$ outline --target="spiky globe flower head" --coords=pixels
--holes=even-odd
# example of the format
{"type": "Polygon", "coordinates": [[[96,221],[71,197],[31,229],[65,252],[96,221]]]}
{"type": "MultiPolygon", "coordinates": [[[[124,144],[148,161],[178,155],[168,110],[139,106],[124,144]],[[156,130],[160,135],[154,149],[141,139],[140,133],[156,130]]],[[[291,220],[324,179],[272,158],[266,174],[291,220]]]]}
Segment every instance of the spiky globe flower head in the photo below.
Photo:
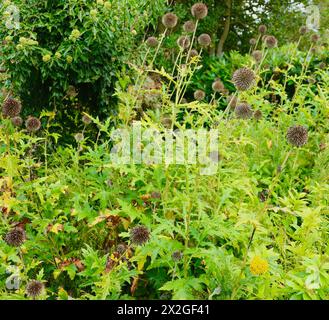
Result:
{"type": "Polygon", "coordinates": [[[233,110],[235,109],[238,102],[238,98],[234,95],[232,95],[227,98],[228,107],[233,110]]]}
{"type": "Polygon", "coordinates": [[[276,47],[278,42],[277,43],[277,39],[273,36],[269,35],[270,36],[266,36],[265,40],[265,44],[267,48],[272,48],[276,47]]]}
{"type": "Polygon", "coordinates": [[[243,102],[239,104],[235,107],[235,113],[237,118],[242,119],[248,119],[252,117],[253,116],[253,112],[251,107],[248,103],[244,102],[243,102]]]}
{"type": "Polygon", "coordinates": [[[208,34],[205,33],[201,34],[198,38],[198,43],[203,47],[208,47],[211,43],[211,38],[208,34]]]}
{"type": "Polygon", "coordinates": [[[26,287],[26,293],[29,297],[33,298],[33,299],[42,294],[42,293],[44,289],[44,284],[40,281],[36,280],[32,280],[30,281],[29,281],[26,287]]]}
{"type": "Polygon", "coordinates": [[[264,25],[260,25],[258,29],[259,33],[264,34],[267,32],[267,27],[264,25]]]}
{"type": "Polygon", "coordinates": [[[198,101],[202,101],[205,97],[205,92],[202,90],[196,90],[194,93],[194,98],[198,101]]]}
{"type": "Polygon", "coordinates": [[[299,125],[295,125],[290,127],[289,127],[286,135],[287,141],[292,145],[298,147],[300,147],[306,144],[308,140],[308,133],[307,129],[303,126],[299,125]]]}
{"type": "Polygon", "coordinates": [[[84,136],[83,133],[76,133],[74,137],[77,142],[82,142],[84,140],[84,136]]]}
{"type": "Polygon", "coordinates": [[[178,18],[175,14],[171,13],[166,13],[162,18],[162,22],[165,27],[169,29],[170,29],[174,28],[177,24],[178,20],[178,18]]]}
{"type": "Polygon", "coordinates": [[[177,45],[182,49],[186,49],[189,48],[190,44],[190,38],[187,36],[180,36],[177,41],[177,45]]]}
{"type": "Polygon", "coordinates": [[[30,116],[30,117],[26,120],[25,125],[28,131],[33,132],[35,132],[39,130],[41,126],[41,123],[39,119],[35,117],[30,116]]]}
{"type": "Polygon", "coordinates": [[[325,62],[321,62],[319,65],[319,69],[323,70],[326,69],[326,63],[325,62]]]}
{"type": "Polygon", "coordinates": [[[21,111],[21,104],[18,100],[8,97],[4,102],[2,108],[2,113],[4,117],[12,118],[19,115],[21,111]]]}
{"type": "Polygon", "coordinates": [[[86,125],[90,124],[92,121],[90,117],[88,115],[84,114],[82,117],[82,122],[86,125]]]}
{"type": "Polygon", "coordinates": [[[21,117],[19,116],[15,116],[17,117],[13,117],[11,120],[12,124],[17,127],[20,127],[23,123],[23,121],[21,117]]]}
{"type": "Polygon", "coordinates": [[[212,87],[212,88],[214,92],[223,92],[225,88],[225,87],[223,83],[220,79],[217,79],[217,80],[213,82],[212,87]]]}
{"type": "Polygon", "coordinates": [[[252,52],[252,56],[257,63],[261,62],[263,56],[262,51],[258,50],[256,50],[252,52]]]}
{"type": "Polygon", "coordinates": [[[189,54],[189,59],[190,59],[199,55],[198,51],[196,49],[192,49],[189,54]]]}
{"type": "Polygon", "coordinates": [[[303,27],[300,27],[299,31],[300,35],[304,35],[308,32],[308,28],[305,26],[301,26],[303,27]]]}
{"type": "Polygon", "coordinates": [[[183,26],[183,30],[187,33],[193,33],[195,29],[196,25],[195,25],[194,21],[190,20],[188,21],[186,21],[183,26]]]}
{"type": "Polygon", "coordinates": [[[256,41],[257,42],[255,38],[251,38],[249,41],[249,44],[253,46],[256,45],[256,41]]]}
{"type": "Polygon", "coordinates": [[[262,117],[262,112],[260,110],[256,110],[254,113],[254,115],[253,115],[255,120],[257,120],[257,121],[261,119],[262,117]]]}
{"type": "Polygon", "coordinates": [[[183,253],[182,252],[177,250],[178,251],[173,252],[172,254],[172,258],[174,262],[180,262],[178,261],[182,260],[183,256],[183,253]]]}
{"type": "Polygon", "coordinates": [[[255,83],[255,79],[256,77],[254,71],[246,67],[244,67],[235,71],[233,75],[232,80],[236,88],[241,91],[245,91],[251,88],[255,83]]]}
{"type": "Polygon", "coordinates": [[[196,18],[198,20],[205,18],[208,14],[208,8],[205,4],[201,3],[197,3],[193,5],[191,9],[192,16],[196,18]]]}
{"type": "Polygon", "coordinates": [[[130,235],[131,242],[137,245],[142,245],[149,241],[150,236],[150,232],[149,231],[145,226],[141,225],[137,226],[132,229],[131,230],[130,235]]]}
{"type": "Polygon", "coordinates": [[[149,37],[146,41],[146,42],[148,46],[153,48],[158,46],[158,42],[159,43],[156,37],[150,36],[152,37],[149,37]]]}
{"type": "Polygon", "coordinates": [[[311,40],[313,43],[317,43],[320,39],[320,36],[318,34],[315,34],[311,35],[311,40]]]}
{"type": "Polygon", "coordinates": [[[11,246],[17,247],[21,246],[26,239],[26,235],[24,229],[17,227],[11,230],[6,234],[4,239],[7,244],[11,246]]]}
{"type": "Polygon", "coordinates": [[[250,265],[250,270],[253,275],[261,275],[265,273],[269,270],[269,266],[268,261],[258,256],[256,256],[251,260],[250,265]]]}

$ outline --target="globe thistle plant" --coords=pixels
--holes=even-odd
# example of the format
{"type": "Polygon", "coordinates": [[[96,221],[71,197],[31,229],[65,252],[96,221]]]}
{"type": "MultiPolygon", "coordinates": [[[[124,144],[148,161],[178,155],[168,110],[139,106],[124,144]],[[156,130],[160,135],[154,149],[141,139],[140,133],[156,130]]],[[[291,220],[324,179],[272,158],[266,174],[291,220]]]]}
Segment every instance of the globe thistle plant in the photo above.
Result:
{"type": "Polygon", "coordinates": [[[211,43],[211,38],[208,34],[204,33],[205,34],[201,34],[198,38],[198,43],[203,47],[208,47],[211,43]]]}
{"type": "Polygon", "coordinates": [[[15,117],[19,115],[21,111],[21,104],[18,100],[11,98],[7,98],[4,102],[2,108],[2,113],[4,117],[11,118],[15,117]]]}
{"type": "Polygon", "coordinates": [[[186,21],[183,26],[183,30],[187,33],[193,33],[195,29],[196,25],[195,25],[194,21],[188,20],[190,21],[186,21]]]}
{"type": "Polygon", "coordinates": [[[262,118],[262,112],[260,110],[256,110],[254,113],[253,118],[254,116],[254,119],[258,121],[259,120],[262,118]]]}
{"type": "Polygon", "coordinates": [[[38,131],[41,127],[41,123],[39,119],[31,116],[26,120],[25,124],[26,128],[29,132],[34,132],[38,131]]]}
{"type": "Polygon", "coordinates": [[[264,34],[267,32],[267,27],[264,25],[260,25],[258,29],[259,33],[264,34]]]}
{"type": "Polygon", "coordinates": [[[287,141],[292,145],[297,147],[301,147],[307,143],[308,139],[308,132],[306,127],[299,125],[295,125],[290,127],[289,127],[286,135],[287,141]]]}
{"type": "Polygon", "coordinates": [[[204,100],[205,96],[205,92],[202,90],[197,90],[194,92],[194,96],[195,100],[200,101],[204,100]]]}
{"type": "Polygon", "coordinates": [[[249,43],[251,46],[255,46],[257,42],[255,38],[251,38],[249,41],[249,43]]]}
{"type": "Polygon", "coordinates": [[[178,46],[182,49],[186,49],[189,48],[190,44],[190,38],[187,36],[182,36],[178,38],[177,42],[178,46]]]}
{"type": "Polygon", "coordinates": [[[301,26],[303,27],[300,27],[299,31],[300,35],[304,35],[308,32],[308,28],[305,26],[301,26]]]}
{"type": "Polygon", "coordinates": [[[315,34],[311,35],[311,40],[313,43],[317,43],[320,39],[320,36],[318,34],[315,34]]]}
{"type": "Polygon", "coordinates": [[[180,262],[178,261],[182,260],[183,256],[183,253],[182,252],[177,250],[178,251],[173,252],[172,254],[172,258],[174,262],[180,262]]]}
{"type": "Polygon", "coordinates": [[[220,79],[217,79],[217,80],[213,82],[212,87],[212,88],[214,92],[223,92],[225,88],[225,87],[223,83],[220,79]]]}
{"type": "Polygon", "coordinates": [[[144,226],[142,224],[131,229],[130,236],[131,242],[134,244],[138,245],[142,245],[149,241],[150,235],[150,234],[149,230],[144,226]]]}
{"type": "Polygon", "coordinates": [[[152,48],[157,47],[159,42],[158,41],[156,37],[153,36],[149,37],[146,41],[147,45],[152,48]]]}
{"type": "Polygon", "coordinates": [[[251,107],[248,103],[244,102],[241,102],[243,103],[237,105],[235,108],[235,113],[237,118],[242,119],[248,119],[252,117],[253,116],[253,112],[251,107]]]}
{"type": "Polygon", "coordinates": [[[24,230],[24,229],[17,227],[11,230],[6,234],[4,239],[7,244],[14,247],[18,247],[22,245],[26,239],[26,234],[24,230]]]}
{"type": "Polygon", "coordinates": [[[277,46],[277,39],[273,36],[269,35],[271,36],[266,36],[265,40],[265,44],[267,48],[273,48],[277,46]]]}
{"type": "Polygon", "coordinates": [[[241,91],[245,91],[251,88],[255,83],[255,79],[256,77],[254,71],[248,68],[244,67],[235,71],[233,75],[232,80],[236,88],[241,91]]]}
{"type": "Polygon", "coordinates": [[[260,50],[256,50],[252,52],[252,56],[257,63],[260,63],[262,59],[263,55],[261,51],[260,50]]]}
{"type": "Polygon", "coordinates": [[[82,122],[86,125],[90,124],[92,122],[91,118],[87,115],[86,114],[82,116],[82,122]]]}
{"type": "Polygon", "coordinates": [[[30,297],[34,299],[38,296],[40,296],[43,292],[44,288],[44,284],[40,281],[36,280],[32,280],[30,281],[29,281],[26,287],[26,294],[30,297]]]}
{"type": "Polygon", "coordinates": [[[190,50],[188,58],[190,59],[199,55],[198,51],[195,49],[191,49],[193,50],[190,50]]]}
{"type": "Polygon", "coordinates": [[[234,95],[232,95],[227,98],[228,107],[233,110],[235,109],[238,102],[238,98],[234,95]]]}
{"type": "Polygon", "coordinates": [[[177,25],[178,21],[178,17],[173,13],[166,13],[162,18],[162,22],[165,27],[169,29],[171,29],[175,27],[177,25]]]}
{"type": "Polygon", "coordinates": [[[204,19],[208,14],[208,8],[205,4],[201,3],[197,3],[193,5],[191,9],[192,16],[196,18],[198,20],[204,19]]]}
{"type": "Polygon", "coordinates": [[[19,116],[15,116],[17,117],[13,117],[11,120],[12,124],[17,127],[18,127],[22,126],[23,122],[22,118],[19,116]]]}

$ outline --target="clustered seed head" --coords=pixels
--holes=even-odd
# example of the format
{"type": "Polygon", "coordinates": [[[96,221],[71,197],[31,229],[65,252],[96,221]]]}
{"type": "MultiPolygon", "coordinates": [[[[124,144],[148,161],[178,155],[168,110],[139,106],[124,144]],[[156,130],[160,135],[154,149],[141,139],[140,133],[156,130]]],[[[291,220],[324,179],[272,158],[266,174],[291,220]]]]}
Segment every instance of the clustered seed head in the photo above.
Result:
{"type": "Polygon", "coordinates": [[[196,49],[192,49],[189,54],[189,59],[190,59],[199,55],[197,50],[196,49]]]}
{"type": "Polygon", "coordinates": [[[256,76],[255,75],[254,71],[246,67],[244,67],[235,71],[233,75],[232,80],[236,88],[241,91],[245,91],[249,89],[254,85],[256,76]]]}
{"type": "Polygon", "coordinates": [[[77,133],[77,135],[76,133],[74,137],[76,141],[76,142],[80,142],[84,140],[84,136],[83,133],[77,133]]]}
{"type": "Polygon", "coordinates": [[[187,33],[191,33],[194,32],[195,28],[195,24],[194,21],[188,20],[190,21],[186,21],[183,26],[183,30],[187,33]]]}
{"type": "Polygon", "coordinates": [[[198,38],[198,43],[203,47],[208,47],[211,43],[211,38],[208,34],[204,33],[205,34],[201,34],[198,38]]]}
{"type": "Polygon", "coordinates": [[[169,29],[170,29],[174,28],[177,24],[178,20],[178,18],[175,14],[171,13],[166,13],[162,18],[162,22],[165,27],[169,29]]]}
{"type": "Polygon", "coordinates": [[[196,90],[194,93],[194,98],[198,101],[202,101],[205,97],[205,92],[202,90],[196,90]]]}
{"type": "Polygon", "coordinates": [[[21,104],[18,100],[11,98],[7,98],[4,102],[2,108],[2,113],[4,117],[12,118],[19,115],[21,111],[21,104]]]}
{"type": "Polygon", "coordinates": [[[261,62],[262,58],[262,56],[263,56],[261,51],[260,50],[256,50],[252,52],[252,56],[257,63],[261,62]]]}
{"type": "Polygon", "coordinates": [[[235,109],[235,113],[237,117],[237,118],[244,119],[248,119],[252,117],[253,116],[253,112],[251,107],[248,103],[244,102],[242,102],[242,103],[236,106],[235,109]]]}
{"type": "Polygon", "coordinates": [[[220,79],[217,79],[217,80],[213,82],[212,87],[212,88],[214,92],[223,92],[225,88],[225,87],[223,83],[220,79]]]}
{"type": "Polygon", "coordinates": [[[261,119],[262,117],[262,112],[260,110],[256,110],[254,113],[254,115],[253,115],[255,120],[257,120],[257,121],[261,119]]]}
{"type": "Polygon", "coordinates": [[[6,234],[4,239],[7,244],[11,246],[17,247],[21,246],[26,239],[26,235],[24,230],[21,228],[17,227],[11,230],[6,234]]]}
{"type": "Polygon", "coordinates": [[[131,242],[137,245],[142,245],[149,241],[150,236],[150,232],[149,231],[145,226],[141,225],[137,226],[132,229],[131,230],[130,235],[131,242]]]}
{"type": "Polygon", "coordinates": [[[234,95],[232,95],[228,97],[227,100],[228,105],[230,109],[234,110],[235,109],[238,102],[238,98],[234,95]]]}
{"type": "Polygon", "coordinates": [[[258,29],[261,34],[265,34],[267,30],[267,27],[264,25],[260,25],[258,29]]]}
{"type": "Polygon", "coordinates": [[[298,147],[300,147],[306,144],[308,140],[308,132],[306,128],[300,125],[296,125],[289,127],[286,135],[287,141],[292,145],[298,147]]]}
{"type": "Polygon", "coordinates": [[[303,27],[300,27],[299,31],[300,35],[304,35],[308,32],[308,28],[305,26],[301,26],[303,27]]]}
{"type": "Polygon", "coordinates": [[[116,249],[119,254],[121,254],[121,255],[125,253],[127,249],[127,245],[123,243],[121,243],[117,245],[117,249],[116,249]]]}
{"type": "Polygon", "coordinates": [[[92,120],[91,119],[88,115],[83,115],[82,118],[82,122],[86,125],[90,124],[92,120]]]}
{"type": "Polygon", "coordinates": [[[187,36],[180,36],[177,41],[178,46],[183,49],[185,49],[189,48],[190,44],[190,38],[187,36]]]}
{"type": "Polygon", "coordinates": [[[158,41],[156,37],[150,36],[152,37],[149,37],[146,41],[146,42],[148,46],[153,48],[158,46],[158,41]]]}
{"type": "Polygon", "coordinates": [[[266,47],[271,48],[273,48],[277,46],[277,40],[274,36],[268,35],[270,36],[266,36],[265,41],[265,43],[266,47]]]}
{"type": "Polygon", "coordinates": [[[13,125],[17,127],[20,127],[23,123],[23,121],[21,117],[19,116],[15,116],[17,117],[13,117],[11,120],[13,125]]]}
{"type": "Polygon", "coordinates": [[[35,132],[39,130],[41,126],[41,124],[40,120],[34,117],[31,116],[26,120],[25,125],[28,131],[33,132],[35,132]]]}
{"type": "Polygon", "coordinates": [[[197,3],[193,5],[191,9],[191,12],[193,16],[194,17],[198,20],[205,18],[208,14],[208,8],[205,4],[201,3],[197,3]]]}
{"type": "Polygon", "coordinates": [[[311,35],[311,40],[313,43],[317,43],[320,39],[320,36],[318,34],[315,34],[311,35]]]}
{"type": "Polygon", "coordinates": [[[255,44],[256,46],[256,39],[255,38],[251,38],[249,41],[250,45],[254,46],[255,44]]]}
{"type": "Polygon", "coordinates": [[[26,288],[26,292],[29,297],[35,298],[40,295],[41,295],[44,289],[44,284],[41,282],[37,280],[32,280],[27,284],[26,288]]]}
{"type": "Polygon", "coordinates": [[[260,257],[257,256],[253,258],[250,263],[250,270],[253,275],[261,275],[267,272],[269,268],[269,264],[268,264],[267,260],[264,259],[260,257]]]}
{"type": "Polygon", "coordinates": [[[321,62],[319,65],[319,69],[323,70],[326,69],[326,63],[325,62],[321,62]]]}
{"type": "Polygon", "coordinates": [[[180,261],[180,259],[181,261],[183,257],[183,253],[182,252],[177,250],[178,251],[173,252],[172,255],[172,259],[176,262],[180,261]]]}

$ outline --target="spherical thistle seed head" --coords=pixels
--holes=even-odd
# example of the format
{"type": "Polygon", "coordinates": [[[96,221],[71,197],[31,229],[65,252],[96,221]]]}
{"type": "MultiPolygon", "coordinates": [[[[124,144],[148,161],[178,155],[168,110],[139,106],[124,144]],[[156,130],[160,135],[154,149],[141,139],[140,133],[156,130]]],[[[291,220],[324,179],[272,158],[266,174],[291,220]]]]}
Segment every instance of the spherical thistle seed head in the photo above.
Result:
{"type": "Polygon", "coordinates": [[[257,121],[261,119],[262,117],[262,112],[260,110],[256,110],[254,113],[254,115],[253,115],[255,120],[257,120],[257,121]]]}
{"type": "Polygon", "coordinates": [[[287,141],[292,145],[298,147],[300,147],[306,144],[308,140],[308,132],[306,128],[300,125],[296,125],[289,127],[286,135],[287,141]]]}
{"type": "Polygon", "coordinates": [[[184,32],[189,33],[193,33],[195,29],[195,25],[196,26],[194,22],[195,21],[190,20],[188,21],[186,21],[183,26],[183,28],[184,32]]]}
{"type": "Polygon", "coordinates": [[[208,47],[211,43],[211,38],[208,34],[204,33],[205,34],[201,34],[198,38],[198,43],[203,47],[208,47]]]}
{"type": "Polygon", "coordinates": [[[19,115],[21,111],[21,104],[18,100],[11,98],[7,98],[4,102],[2,108],[2,113],[4,117],[12,118],[19,115]]]}
{"type": "Polygon", "coordinates": [[[17,247],[21,246],[26,239],[26,236],[25,231],[21,228],[18,227],[13,229],[6,234],[4,239],[7,244],[11,246],[17,247]]]}
{"type": "Polygon", "coordinates": [[[35,298],[40,295],[41,295],[44,289],[44,284],[41,282],[37,280],[33,280],[29,281],[26,287],[26,292],[29,297],[35,298]]]}
{"type": "Polygon", "coordinates": [[[252,56],[257,63],[261,62],[262,58],[262,56],[263,56],[261,51],[260,50],[256,50],[252,52],[252,56]]]}
{"type": "Polygon", "coordinates": [[[177,41],[177,44],[180,48],[185,49],[189,48],[190,44],[190,40],[188,36],[180,36],[177,41]]]}
{"type": "Polygon", "coordinates": [[[74,137],[77,142],[80,142],[84,140],[84,135],[81,133],[76,133],[74,137]]]}
{"type": "Polygon", "coordinates": [[[141,225],[137,226],[132,229],[131,230],[130,235],[131,242],[137,245],[142,245],[149,241],[150,236],[150,232],[149,231],[145,226],[141,225]]]}
{"type": "Polygon", "coordinates": [[[193,5],[191,9],[192,16],[196,18],[198,20],[205,18],[208,14],[208,8],[205,4],[201,3],[197,3],[193,5]]]}
{"type": "Polygon", "coordinates": [[[264,25],[260,25],[258,29],[259,33],[264,34],[267,32],[267,27],[264,25]]]}
{"type": "Polygon", "coordinates": [[[311,35],[311,40],[313,43],[317,43],[320,39],[320,36],[318,34],[315,34],[311,35]]]}
{"type": "Polygon", "coordinates": [[[253,112],[251,107],[248,103],[244,102],[242,102],[242,103],[236,106],[235,109],[235,113],[237,118],[242,119],[248,119],[252,117],[253,116],[253,112]]]}
{"type": "Polygon", "coordinates": [[[308,32],[308,28],[305,26],[301,26],[303,27],[300,27],[299,31],[300,35],[304,35],[308,32]]]}
{"type": "Polygon", "coordinates": [[[180,262],[178,261],[182,260],[183,256],[183,253],[180,251],[178,250],[172,253],[172,258],[174,262],[180,262]]]}
{"type": "Polygon", "coordinates": [[[198,51],[196,49],[192,49],[189,54],[189,59],[190,59],[199,55],[198,51]]]}
{"type": "Polygon", "coordinates": [[[245,91],[249,89],[254,85],[256,76],[255,75],[254,71],[248,68],[244,67],[235,71],[233,75],[232,80],[236,88],[241,91],[245,91]]]}
{"type": "Polygon", "coordinates": [[[194,92],[194,96],[195,100],[200,101],[204,100],[205,96],[205,92],[202,90],[197,90],[194,92]]]}
{"type": "Polygon", "coordinates": [[[21,117],[19,116],[15,116],[17,117],[13,117],[11,120],[12,124],[17,127],[20,127],[23,123],[23,121],[21,117]]]}
{"type": "Polygon", "coordinates": [[[170,29],[174,28],[177,24],[178,20],[178,18],[175,14],[171,13],[166,13],[162,18],[162,22],[165,27],[169,29],[170,29]]]}
{"type": "Polygon", "coordinates": [[[253,275],[261,275],[267,272],[269,268],[269,265],[266,259],[256,256],[251,260],[250,265],[250,270],[253,275]]]}
{"type": "Polygon", "coordinates": [[[267,48],[273,48],[277,46],[277,39],[273,36],[266,36],[265,40],[265,44],[267,48]]]}
{"type": "Polygon", "coordinates": [[[157,39],[158,38],[151,36],[153,37],[149,37],[146,41],[146,42],[148,46],[153,48],[158,46],[158,42],[159,43],[157,39]]]}
{"type": "Polygon", "coordinates": [[[41,126],[41,124],[40,120],[34,117],[31,116],[26,120],[25,125],[28,131],[33,132],[35,132],[39,130],[41,126]]]}
{"type": "Polygon", "coordinates": [[[321,62],[319,65],[319,69],[323,70],[326,69],[326,63],[325,62],[321,62]]]}
{"type": "Polygon", "coordinates": [[[251,38],[249,41],[250,45],[254,46],[255,44],[256,46],[256,42],[257,42],[255,38],[251,38]]]}
{"type": "Polygon", "coordinates": [[[214,92],[220,92],[224,91],[225,87],[222,81],[218,79],[219,80],[214,81],[212,85],[212,88],[214,92]]]}
{"type": "Polygon", "coordinates": [[[238,98],[234,95],[232,95],[227,98],[228,107],[233,110],[235,109],[238,102],[238,98]]]}
{"type": "Polygon", "coordinates": [[[82,118],[82,122],[86,125],[90,124],[92,122],[91,118],[87,115],[83,115],[82,118]]]}

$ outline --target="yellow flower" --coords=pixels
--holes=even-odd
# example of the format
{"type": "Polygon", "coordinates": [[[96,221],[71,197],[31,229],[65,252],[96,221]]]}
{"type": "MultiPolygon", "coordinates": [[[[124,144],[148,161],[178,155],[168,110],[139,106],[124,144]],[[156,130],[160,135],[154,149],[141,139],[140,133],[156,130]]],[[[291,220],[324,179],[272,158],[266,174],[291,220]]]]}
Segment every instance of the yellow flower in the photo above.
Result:
{"type": "Polygon", "coordinates": [[[258,256],[256,256],[251,260],[250,265],[250,270],[253,275],[261,275],[267,272],[269,268],[269,264],[268,264],[267,260],[264,259],[258,256]]]}
{"type": "Polygon", "coordinates": [[[22,44],[19,44],[16,46],[17,50],[20,50],[24,48],[22,44]]]}
{"type": "Polygon", "coordinates": [[[71,56],[67,56],[66,60],[68,64],[71,64],[73,61],[73,57],[71,56]]]}
{"type": "Polygon", "coordinates": [[[21,43],[23,45],[27,44],[28,39],[24,37],[20,37],[19,39],[19,43],[21,43]]]}
{"type": "Polygon", "coordinates": [[[62,53],[56,52],[55,55],[56,58],[59,59],[60,59],[62,55],[60,54],[62,53]]]}
{"type": "Polygon", "coordinates": [[[43,62],[49,62],[51,59],[51,55],[49,54],[47,54],[42,57],[43,62]]]}
{"type": "Polygon", "coordinates": [[[12,36],[6,36],[5,39],[5,41],[10,42],[12,41],[12,36]]]}
{"type": "Polygon", "coordinates": [[[70,37],[70,39],[74,40],[74,41],[78,39],[81,35],[80,31],[78,29],[74,29],[71,34],[70,37]]]}

